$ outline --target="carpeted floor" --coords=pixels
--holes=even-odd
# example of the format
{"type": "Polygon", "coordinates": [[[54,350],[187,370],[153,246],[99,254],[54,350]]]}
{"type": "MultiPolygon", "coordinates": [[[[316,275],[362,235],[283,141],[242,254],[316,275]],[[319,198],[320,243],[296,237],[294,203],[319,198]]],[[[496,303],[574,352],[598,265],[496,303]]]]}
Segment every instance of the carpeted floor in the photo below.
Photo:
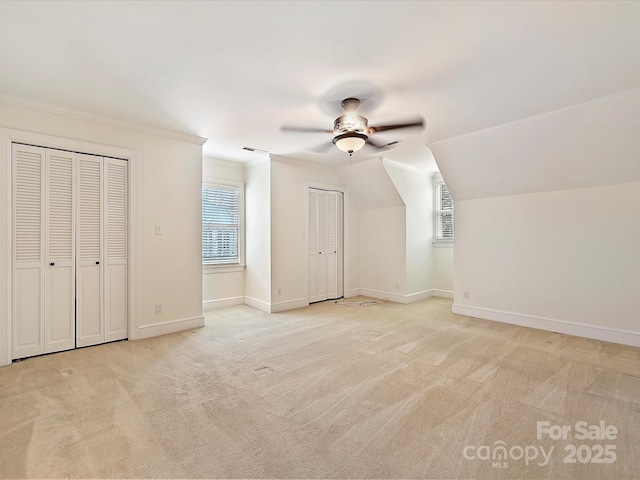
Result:
{"type": "Polygon", "coordinates": [[[205,328],[134,342],[121,342],[25,360],[0,369],[0,478],[576,478],[640,478],[640,349],[463,317],[450,313],[451,300],[434,298],[407,306],[385,302],[368,306],[341,306],[329,301],[303,309],[271,315],[243,306],[208,312],[205,328]],[[580,439],[582,420],[595,437],[603,420],[608,438],[580,439]],[[567,438],[549,438],[567,426],[567,438]]]}

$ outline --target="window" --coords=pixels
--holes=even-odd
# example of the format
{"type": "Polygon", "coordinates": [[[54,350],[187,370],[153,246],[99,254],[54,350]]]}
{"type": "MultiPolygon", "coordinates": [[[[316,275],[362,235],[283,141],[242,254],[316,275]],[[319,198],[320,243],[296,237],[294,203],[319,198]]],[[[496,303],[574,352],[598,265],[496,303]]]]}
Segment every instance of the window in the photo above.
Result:
{"type": "Polygon", "coordinates": [[[205,184],[202,190],[202,217],[203,227],[202,250],[203,266],[241,265],[243,261],[242,248],[243,224],[242,185],[237,186],[205,184]]]}
{"type": "Polygon", "coordinates": [[[434,192],[435,196],[434,203],[434,242],[452,242],[454,238],[454,204],[447,187],[443,182],[436,182],[434,185],[434,192]]]}

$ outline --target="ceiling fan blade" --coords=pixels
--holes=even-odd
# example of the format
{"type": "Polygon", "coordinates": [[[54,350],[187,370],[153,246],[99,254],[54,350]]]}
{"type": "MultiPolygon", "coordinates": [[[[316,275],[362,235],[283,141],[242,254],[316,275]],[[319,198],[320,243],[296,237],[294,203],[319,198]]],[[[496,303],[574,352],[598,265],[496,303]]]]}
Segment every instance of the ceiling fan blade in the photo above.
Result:
{"type": "Polygon", "coordinates": [[[330,150],[330,149],[335,148],[332,142],[325,142],[321,144],[314,147],[307,148],[308,151],[316,153],[325,153],[330,150]]]}
{"type": "Polygon", "coordinates": [[[376,149],[381,150],[385,150],[393,147],[399,143],[401,142],[397,141],[394,141],[386,143],[382,143],[372,140],[369,138],[365,146],[369,146],[376,149]]]}
{"type": "Polygon", "coordinates": [[[408,128],[424,128],[425,123],[423,118],[419,117],[414,120],[404,123],[373,126],[369,126],[369,133],[376,133],[390,130],[408,128]]]}
{"type": "Polygon", "coordinates": [[[285,126],[287,125],[279,127],[281,131],[297,132],[316,133],[333,133],[333,130],[328,130],[325,128],[307,127],[285,126]]]}

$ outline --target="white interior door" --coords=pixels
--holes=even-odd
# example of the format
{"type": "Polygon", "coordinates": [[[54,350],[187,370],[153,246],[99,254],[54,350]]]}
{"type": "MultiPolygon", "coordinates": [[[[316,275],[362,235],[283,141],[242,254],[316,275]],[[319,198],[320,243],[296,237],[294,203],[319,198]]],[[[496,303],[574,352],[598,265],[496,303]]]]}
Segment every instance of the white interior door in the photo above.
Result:
{"type": "Polygon", "coordinates": [[[128,313],[127,302],[127,217],[128,206],[127,191],[128,166],[127,161],[105,158],[103,167],[104,179],[105,253],[105,341],[113,341],[127,338],[128,313]]]}
{"type": "Polygon", "coordinates": [[[102,211],[103,193],[103,158],[91,155],[78,154],[78,218],[77,241],[76,336],[78,346],[81,347],[105,343],[104,325],[103,284],[103,215],[102,211]]]}
{"type": "Polygon", "coordinates": [[[12,359],[21,358],[45,353],[44,304],[44,280],[43,269],[44,265],[45,201],[45,149],[35,147],[13,144],[12,148],[13,170],[13,265],[12,292],[12,359]]]}
{"type": "Polygon", "coordinates": [[[47,172],[46,177],[46,207],[47,227],[45,236],[47,256],[45,263],[45,354],[75,348],[75,246],[74,223],[75,196],[74,189],[75,167],[75,153],[46,149],[47,172]]]}
{"type": "Polygon", "coordinates": [[[313,302],[339,298],[343,295],[343,254],[342,250],[343,238],[342,214],[343,196],[342,192],[321,190],[309,188],[309,224],[308,228],[309,256],[309,303],[313,302]]]}

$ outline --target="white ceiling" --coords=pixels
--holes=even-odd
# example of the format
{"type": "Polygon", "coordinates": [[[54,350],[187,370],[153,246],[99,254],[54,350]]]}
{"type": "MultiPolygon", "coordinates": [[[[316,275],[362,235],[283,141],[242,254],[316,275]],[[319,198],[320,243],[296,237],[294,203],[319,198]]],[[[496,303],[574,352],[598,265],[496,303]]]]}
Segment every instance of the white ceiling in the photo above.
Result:
{"type": "MultiPolygon", "coordinates": [[[[259,155],[242,150],[243,146],[255,147],[279,155],[337,165],[347,162],[345,155],[332,148],[328,154],[309,153],[306,149],[330,140],[330,135],[282,133],[279,128],[283,123],[331,128],[334,117],[322,100],[356,94],[361,90],[374,90],[382,94],[378,107],[366,114],[372,124],[388,123],[420,113],[427,121],[423,134],[381,133],[375,136],[383,141],[401,140],[403,145],[384,156],[422,168],[432,161],[425,145],[640,87],[640,2],[591,1],[581,2],[504,2],[298,1],[294,2],[154,1],[130,2],[16,2],[0,1],[0,61],[0,93],[104,116],[198,135],[209,139],[203,148],[205,156],[245,162],[259,155]]],[[[367,158],[363,151],[353,157],[367,158]]]]}

